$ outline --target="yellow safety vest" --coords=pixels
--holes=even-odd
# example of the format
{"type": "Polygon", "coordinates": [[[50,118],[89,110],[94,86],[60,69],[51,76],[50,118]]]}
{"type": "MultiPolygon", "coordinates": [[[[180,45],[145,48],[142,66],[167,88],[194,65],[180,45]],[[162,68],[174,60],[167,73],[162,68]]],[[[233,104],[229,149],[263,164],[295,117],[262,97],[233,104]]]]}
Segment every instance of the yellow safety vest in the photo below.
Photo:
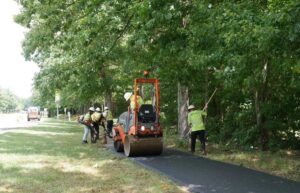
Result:
{"type": "Polygon", "coordinates": [[[205,116],[207,116],[207,113],[204,111],[199,110],[195,110],[191,112],[188,115],[188,124],[192,126],[191,129],[193,131],[205,130],[205,128],[203,122],[202,115],[205,116]]]}
{"type": "Polygon", "coordinates": [[[112,112],[109,110],[108,109],[106,113],[107,113],[106,119],[107,121],[112,120],[113,120],[112,112]]]}
{"type": "Polygon", "coordinates": [[[84,117],[84,120],[82,121],[91,121],[91,117],[90,113],[86,113],[84,117]]]}
{"type": "MultiPolygon", "coordinates": [[[[133,111],[135,107],[134,100],[134,96],[133,94],[130,98],[130,107],[133,111]]],[[[137,103],[138,107],[136,108],[138,108],[143,104],[144,104],[143,100],[138,94],[137,97],[137,103]]]]}
{"type": "Polygon", "coordinates": [[[96,112],[92,114],[92,118],[93,122],[99,122],[99,121],[101,117],[101,113],[97,112],[96,112]]]}
{"type": "Polygon", "coordinates": [[[91,124],[92,121],[90,113],[86,113],[83,120],[85,124],[91,124]]]}

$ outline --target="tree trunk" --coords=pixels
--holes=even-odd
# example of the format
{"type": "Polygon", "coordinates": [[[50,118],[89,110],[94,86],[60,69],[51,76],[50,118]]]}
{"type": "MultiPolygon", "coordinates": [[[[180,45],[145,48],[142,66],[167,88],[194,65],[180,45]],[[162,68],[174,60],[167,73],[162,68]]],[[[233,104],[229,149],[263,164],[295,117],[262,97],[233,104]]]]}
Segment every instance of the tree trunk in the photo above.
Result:
{"type": "Polygon", "coordinates": [[[255,102],[256,118],[256,122],[258,130],[260,134],[259,139],[261,146],[261,148],[263,151],[268,150],[269,134],[267,128],[265,127],[266,117],[261,110],[261,104],[267,101],[267,77],[269,69],[268,68],[268,61],[265,61],[265,64],[263,69],[262,72],[263,81],[261,89],[257,89],[255,92],[255,102]]]}
{"type": "Polygon", "coordinates": [[[109,107],[107,108],[112,109],[112,96],[110,92],[106,92],[104,102],[104,106],[109,107]]]}
{"type": "Polygon", "coordinates": [[[188,126],[187,121],[188,111],[187,109],[189,100],[188,93],[188,87],[180,84],[180,82],[178,82],[178,101],[177,99],[178,107],[178,124],[177,131],[179,138],[183,138],[186,134],[188,131],[188,126]]]}
{"type": "Polygon", "coordinates": [[[100,81],[103,81],[106,89],[105,89],[104,93],[105,91],[104,101],[102,109],[104,109],[104,107],[108,107],[111,111],[112,109],[112,95],[110,87],[111,86],[107,84],[105,80],[107,79],[107,78],[104,68],[100,68],[99,73],[100,81]]]}

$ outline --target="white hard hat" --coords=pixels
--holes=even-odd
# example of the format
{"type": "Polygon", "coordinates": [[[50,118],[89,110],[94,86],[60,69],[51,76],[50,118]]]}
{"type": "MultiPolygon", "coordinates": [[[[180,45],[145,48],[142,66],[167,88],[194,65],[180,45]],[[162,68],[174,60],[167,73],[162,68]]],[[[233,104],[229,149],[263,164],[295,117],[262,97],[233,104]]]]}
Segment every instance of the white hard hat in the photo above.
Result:
{"type": "Polygon", "coordinates": [[[104,110],[108,110],[109,108],[108,107],[104,107],[104,110]]]}
{"type": "Polygon", "coordinates": [[[96,109],[97,112],[100,112],[101,110],[98,106],[96,109]]]}
{"type": "Polygon", "coordinates": [[[124,98],[127,102],[129,99],[132,95],[132,93],[131,92],[127,92],[124,94],[124,98]]]}
{"type": "Polygon", "coordinates": [[[195,109],[195,106],[193,105],[189,105],[188,110],[195,109]]]}
{"type": "Polygon", "coordinates": [[[95,111],[95,108],[94,107],[90,107],[89,110],[90,111],[95,111]]]}

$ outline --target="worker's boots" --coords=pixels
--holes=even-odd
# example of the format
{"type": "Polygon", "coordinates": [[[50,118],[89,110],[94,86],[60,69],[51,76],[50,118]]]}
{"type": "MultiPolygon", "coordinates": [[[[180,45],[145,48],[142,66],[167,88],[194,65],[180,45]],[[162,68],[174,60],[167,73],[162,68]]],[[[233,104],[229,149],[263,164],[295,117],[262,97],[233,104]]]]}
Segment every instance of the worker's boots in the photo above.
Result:
{"type": "Polygon", "coordinates": [[[82,143],[83,144],[87,144],[88,143],[87,140],[83,140],[82,143]]]}
{"type": "Polygon", "coordinates": [[[102,144],[107,144],[107,141],[106,134],[103,135],[102,144]]]}

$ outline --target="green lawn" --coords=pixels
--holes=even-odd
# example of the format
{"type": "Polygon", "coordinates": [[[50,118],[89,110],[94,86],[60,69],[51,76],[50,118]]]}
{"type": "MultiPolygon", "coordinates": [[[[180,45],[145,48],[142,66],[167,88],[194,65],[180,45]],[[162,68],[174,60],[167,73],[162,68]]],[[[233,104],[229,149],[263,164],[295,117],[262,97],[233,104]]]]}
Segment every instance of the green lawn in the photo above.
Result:
{"type": "Polygon", "coordinates": [[[115,193],[127,192],[130,193],[151,192],[155,193],[164,192],[186,192],[183,188],[179,187],[164,177],[143,168],[126,158],[120,157],[98,144],[81,145],[82,131],[82,127],[75,123],[53,120],[48,120],[34,127],[0,132],[0,192],[33,193],[49,192],[54,193],[75,193],[79,192],[86,193],[104,192],[115,193]]]}

